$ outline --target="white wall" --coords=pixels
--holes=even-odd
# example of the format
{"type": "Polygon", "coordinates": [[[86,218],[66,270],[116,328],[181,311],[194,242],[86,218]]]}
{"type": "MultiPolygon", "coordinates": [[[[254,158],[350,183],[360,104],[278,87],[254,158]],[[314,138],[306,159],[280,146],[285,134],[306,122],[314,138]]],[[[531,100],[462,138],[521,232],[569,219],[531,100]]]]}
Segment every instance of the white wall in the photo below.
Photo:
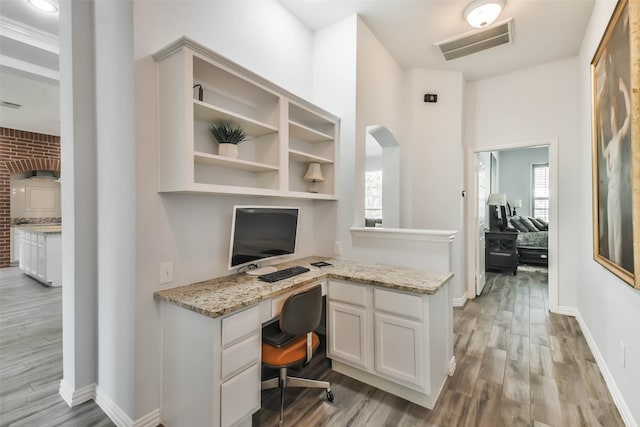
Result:
{"type": "Polygon", "coordinates": [[[269,80],[306,99],[310,99],[312,91],[312,63],[310,59],[313,46],[312,33],[300,22],[274,0],[250,1],[219,0],[210,2],[191,0],[135,0],[136,58],[140,58],[156,51],[182,36],[186,36],[269,80]]]}
{"type": "MultiPolygon", "coordinates": [[[[402,151],[407,139],[401,124],[403,103],[403,71],[363,21],[358,18],[357,27],[356,89],[356,112],[355,145],[356,159],[354,170],[355,174],[354,201],[355,216],[353,225],[364,225],[364,162],[366,150],[367,126],[383,126],[395,137],[402,151]]],[[[398,216],[389,206],[390,199],[386,201],[383,196],[383,211],[390,215],[383,214],[383,226],[392,227],[400,226],[398,216]]],[[[395,196],[398,201],[403,190],[399,185],[397,177],[389,173],[383,173],[384,194],[389,194],[388,186],[395,184],[396,188],[395,196]]],[[[383,148],[383,152],[393,153],[394,149],[383,148]]],[[[384,159],[386,164],[393,159],[384,159]]]]}
{"type": "Polygon", "coordinates": [[[157,304],[151,295],[159,289],[159,263],[173,260],[175,281],[161,288],[177,286],[229,273],[227,268],[232,208],[234,204],[254,204],[300,206],[302,210],[298,242],[300,256],[315,254],[332,255],[335,225],[335,202],[268,199],[245,197],[157,193],[156,149],[157,123],[156,67],[151,54],[182,35],[186,35],[291,91],[308,99],[312,91],[312,34],[275,1],[257,2],[219,1],[214,2],[166,1],[138,1],[135,8],[136,108],[136,237],[137,245],[135,387],[136,401],[134,419],[139,418],[160,406],[160,322],[157,304]]]}
{"type": "Polygon", "coordinates": [[[465,140],[467,147],[484,148],[547,140],[557,138],[558,142],[559,183],[558,230],[559,248],[558,259],[559,307],[576,307],[579,281],[575,273],[582,265],[575,255],[581,235],[576,219],[579,195],[576,189],[582,181],[576,163],[576,153],[582,141],[578,131],[578,116],[579,102],[577,77],[578,57],[572,57],[523,70],[467,83],[465,140]]]}
{"type": "Polygon", "coordinates": [[[576,252],[574,256],[580,263],[580,268],[574,270],[580,283],[577,295],[577,305],[585,335],[590,336],[597,348],[600,361],[606,366],[602,370],[605,378],[616,385],[612,392],[628,426],[640,425],[640,340],[640,290],[634,290],[593,260],[593,244],[591,184],[592,180],[591,161],[591,96],[590,63],[614,8],[615,2],[598,0],[595,5],[581,48],[579,58],[579,80],[580,102],[577,110],[579,114],[579,143],[570,164],[572,168],[577,164],[578,168],[577,192],[580,196],[576,209],[580,214],[573,217],[577,223],[579,240],[570,248],[576,252]],[[621,341],[626,345],[626,366],[622,366],[621,341]]]}
{"type": "Polygon", "coordinates": [[[134,73],[133,60],[133,2],[121,1],[112,4],[96,0],[94,4],[94,12],[96,67],[96,112],[97,122],[96,135],[98,163],[97,167],[98,237],[98,381],[97,400],[99,404],[105,394],[131,418],[134,413],[134,374],[135,328],[131,326],[136,323],[135,297],[136,281],[136,246],[135,223],[136,202],[135,181],[136,173],[134,73]]]}
{"type": "Polygon", "coordinates": [[[450,288],[454,299],[459,301],[466,293],[464,286],[465,280],[464,229],[464,200],[461,193],[464,188],[464,153],[462,137],[464,80],[461,73],[444,71],[412,69],[405,73],[404,103],[407,113],[405,150],[403,154],[403,165],[407,165],[404,179],[406,199],[411,201],[405,204],[405,222],[409,228],[444,229],[458,232],[453,244],[453,277],[450,288]],[[424,103],[423,97],[425,93],[435,93],[439,94],[437,103],[424,103]]]}
{"type": "Polygon", "coordinates": [[[507,200],[510,204],[512,209],[514,208],[514,201],[519,198],[522,202],[522,207],[516,209],[517,215],[532,216],[532,165],[548,163],[549,157],[549,151],[548,147],[535,148],[506,150],[499,152],[499,157],[498,161],[499,167],[499,192],[506,194],[507,200]]]}

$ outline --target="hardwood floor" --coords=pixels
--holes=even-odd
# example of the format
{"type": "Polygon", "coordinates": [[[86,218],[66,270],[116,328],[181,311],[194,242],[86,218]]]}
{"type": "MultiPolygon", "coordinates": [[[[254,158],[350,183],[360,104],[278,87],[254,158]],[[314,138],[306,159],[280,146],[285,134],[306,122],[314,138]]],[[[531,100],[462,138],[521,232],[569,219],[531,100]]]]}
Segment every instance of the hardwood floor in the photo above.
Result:
{"type": "MultiPolygon", "coordinates": [[[[291,390],[287,392],[285,422],[289,426],[564,426],[624,426],[575,318],[548,313],[548,297],[545,273],[519,270],[517,276],[489,273],[483,296],[467,303],[463,309],[454,309],[455,350],[457,366],[456,374],[447,380],[435,409],[431,411],[332,371],[326,363],[315,363],[305,375],[330,381],[335,398],[333,403],[326,402],[323,390],[291,390]]],[[[48,288],[25,276],[16,268],[0,269],[0,426],[110,426],[114,425],[93,401],[69,409],[57,392],[62,375],[61,324],[61,288],[48,288]]],[[[263,407],[253,418],[254,426],[272,426],[278,423],[278,393],[265,393],[263,407]]]]}
{"type": "MultiPolygon", "coordinates": [[[[455,353],[458,365],[455,375],[447,380],[434,410],[428,410],[329,370],[326,366],[315,377],[331,382],[335,398],[333,404],[327,401],[322,390],[290,389],[286,395],[285,424],[291,426],[519,426],[624,426],[597,365],[577,322],[573,317],[549,314],[548,307],[547,274],[543,271],[519,269],[517,276],[487,273],[487,283],[482,295],[454,312],[455,353]]],[[[276,426],[279,408],[278,395],[263,395],[263,407],[253,418],[253,426],[276,426]]]]}
{"type": "Polygon", "coordinates": [[[0,426],[114,426],[111,421],[92,400],[70,409],[58,393],[62,372],[62,315],[61,288],[49,288],[22,274],[17,267],[0,269],[0,426]]]}

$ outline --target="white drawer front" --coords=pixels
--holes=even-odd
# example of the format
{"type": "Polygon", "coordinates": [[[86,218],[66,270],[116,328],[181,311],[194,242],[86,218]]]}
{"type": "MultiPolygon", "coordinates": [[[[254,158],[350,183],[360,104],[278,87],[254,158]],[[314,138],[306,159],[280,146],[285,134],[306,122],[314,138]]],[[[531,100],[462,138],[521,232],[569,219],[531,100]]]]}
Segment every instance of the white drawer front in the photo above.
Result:
{"type": "Polygon", "coordinates": [[[411,295],[378,288],[374,288],[374,306],[376,310],[383,311],[417,319],[422,319],[422,297],[415,295],[411,295]]]}
{"type": "Polygon", "coordinates": [[[260,362],[261,356],[261,344],[259,335],[255,335],[222,351],[221,370],[221,376],[223,381],[234,375],[252,364],[260,362]]]}
{"type": "Polygon", "coordinates": [[[231,315],[222,319],[222,346],[223,348],[248,336],[257,334],[261,326],[260,319],[260,309],[258,305],[249,309],[231,315]]]}
{"type": "Polygon", "coordinates": [[[249,368],[221,385],[221,419],[220,424],[224,427],[230,426],[256,411],[260,408],[261,388],[261,373],[259,364],[255,364],[249,368]]]}
{"type": "Polygon", "coordinates": [[[351,304],[363,306],[367,306],[367,295],[368,287],[364,285],[361,285],[338,281],[330,280],[329,283],[329,287],[328,296],[330,300],[346,302],[351,304]]]}

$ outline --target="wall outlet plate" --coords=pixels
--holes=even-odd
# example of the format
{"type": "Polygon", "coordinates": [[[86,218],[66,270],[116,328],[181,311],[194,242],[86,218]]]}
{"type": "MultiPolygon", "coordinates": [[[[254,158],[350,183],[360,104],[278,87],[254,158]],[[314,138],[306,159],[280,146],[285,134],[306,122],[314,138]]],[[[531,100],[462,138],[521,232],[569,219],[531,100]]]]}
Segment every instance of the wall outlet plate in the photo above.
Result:
{"type": "Polygon", "coordinates": [[[165,262],[160,262],[160,284],[164,284],[169,283],[174,281],[174,265],[173,261],[169,261],[165,262]]]}

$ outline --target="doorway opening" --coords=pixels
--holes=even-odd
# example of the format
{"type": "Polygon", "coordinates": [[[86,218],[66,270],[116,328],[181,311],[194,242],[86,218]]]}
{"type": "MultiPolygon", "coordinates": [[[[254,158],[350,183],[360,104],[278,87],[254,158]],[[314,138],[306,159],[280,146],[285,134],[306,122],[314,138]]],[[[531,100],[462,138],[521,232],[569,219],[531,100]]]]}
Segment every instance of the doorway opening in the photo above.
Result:
{"type": "Polygon", "coordinates": [[[523,280],[529,275],[536,274],[536,280],[544,282],[543,294],[546,308],[554,312],[558,312],[557,251],[557,140],[540,141],[470,150],[468,154],[470,199],[474,201],[468,205],[469,230],[467,236],[469,280],[467,294],[470,299],[482,294],[486,284],[492,284],[496,281],[518,282],[520,271],[523,280]]]}

